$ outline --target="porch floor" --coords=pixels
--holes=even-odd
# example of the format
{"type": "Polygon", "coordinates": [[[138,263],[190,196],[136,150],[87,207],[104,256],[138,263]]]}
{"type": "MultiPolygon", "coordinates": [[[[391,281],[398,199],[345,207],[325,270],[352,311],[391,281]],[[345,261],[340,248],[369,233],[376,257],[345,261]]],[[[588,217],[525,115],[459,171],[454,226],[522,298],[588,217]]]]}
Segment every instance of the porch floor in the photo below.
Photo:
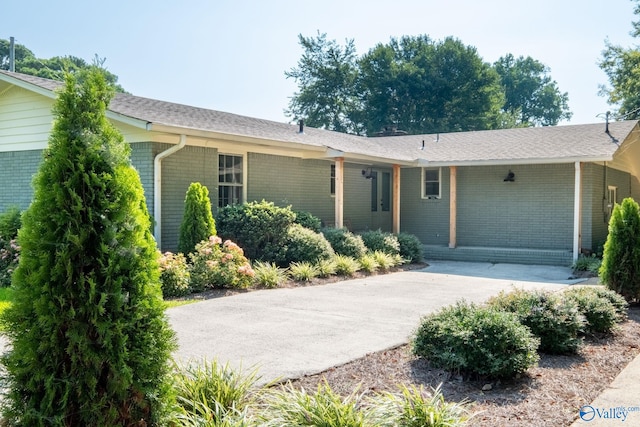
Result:
{"type": "Polygon", "coordinates": [[[498,263],[509,263],[542,265],[571,266],[573,262],[572,250],[512,248],[467,246],[461,246],[454,248],[438,245],[423,245],[425,259],[440,260],[485,262],[498,263]]]}

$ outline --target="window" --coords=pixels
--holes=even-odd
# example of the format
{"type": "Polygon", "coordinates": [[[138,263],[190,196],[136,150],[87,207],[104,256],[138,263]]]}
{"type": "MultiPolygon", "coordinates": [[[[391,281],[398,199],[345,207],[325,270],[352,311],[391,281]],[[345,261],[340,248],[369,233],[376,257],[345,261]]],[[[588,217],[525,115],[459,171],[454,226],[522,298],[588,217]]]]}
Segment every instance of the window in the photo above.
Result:
{"type": "Polygon", "coordinates": [[[218,157],[219,162],[218,175],[218,207],[223,207],[229,205],[241,204],[243,202],[242,198],[243,190],[243,157],[241,156],[220,154],[218,157]]]}
{"type": "Polygon", "coordinates": [[[439,199],[441,196],[441,168],[423,168],[423,188],[422,197],[428,199],[439,199]]]}
{"type": "Polygon", "coordinates": [[[336,175],[336,168],[335,164],[332,164],[330,170],[330,193],[331,195],[335,195],[336,187],[336,181],[335,183],[336,175]]]}
{"type": "Polygon", "coordinates": [[[617,187],[615,186],[608,186],[607,205],[607,215],[610,217],[614,206],[617,202],[617,187]]]}

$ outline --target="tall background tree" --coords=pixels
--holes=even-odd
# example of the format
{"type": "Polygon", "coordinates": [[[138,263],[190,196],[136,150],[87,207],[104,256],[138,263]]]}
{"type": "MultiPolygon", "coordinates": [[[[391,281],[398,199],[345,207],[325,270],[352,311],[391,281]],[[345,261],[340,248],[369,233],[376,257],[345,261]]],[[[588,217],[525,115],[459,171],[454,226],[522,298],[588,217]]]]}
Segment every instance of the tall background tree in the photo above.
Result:
{"type": "MultiPolygon", "coordinates": [[[[614,106],[614,116],[624,117],[630,119],[640,119],[640,47],[636,45],[628,48],[613,44],[607,40],[602,54],[602,58],[599,64],[601,69],[608,75],[609,85],[600,86],[600,94],[607,97],[608,103],[614,106]]],[[[640,21],[633,21],[631,35],[636,38],[640,37],[640,21]]],[[[640,17],[640,0],[635,0],[634,14],[640,17]]]]}
{"type": "Polygon", "coordinates": [[[290,98],[289,108],[285,112],[288,116],[296,118],[304,118],[308,126],[323,128],[340,132],[357,133],[362,131],[358,118],[360,108],[355,91],[355,86],[357,75],[356,53],[353,40],[347,40],[345,46],[341,46],[334,40],[328,41],[325,34],[318,34],[315,38],[299,35],[299,43],[305,51],[298,62],[297,66],[284,73],[287,78],[292,78],[298,83],[299,91],[290,98]]]}
{"type": "Polygon", "coordinates": [[[504,111],[515,118],[517,126],[543,126],[556,125],[563,120],[569,120],[572,116],[568,106],[568,94],[560,92],[556,82],[549,76],[549,68],[542,63],[530,57],[521,57],[516,58],[510,53],[495,62],[494,67],[500,77],[505,95],[504,111]]]}
{"type": "Polygon", "coordinates": [[[531,58],[514,58],[508,54],[494,65],[484,62],[475,47],[466,45],[451,36],[441,41],[431,40],[427,35],[392,38],[388,44],[379,44],[360,57],[356,58],[353,39],[342,48],[336,41],[327,41],[326,34],[319,34],[315,39],[300,37],[303,54],[298,66],[285,74],[289,77],[295,77],[300,90],[292,96],[288,113],[289,117],[309,119],[309,125],[335,130],[371,135],[391,126],[412,134],[490,129],[521,126],[550,125],[571,117],[567,105],[568,95],[561,92],[548,74],[548,68],[531,58]],[[348,118],[348,125],[335,126],[335,117],[348,118]],[[341,74],[336,70],[349,70],[341,74]]]}
{"type": "MultiPolygon", "coordinates": [[[[93,58],[93,62],[89,63],[83,59],[73,56],[58,56],[47,59],[36,57],[33,52],[23,45],[15,42],[15,71],[24,74],[61,81],[64,80],[65,73],[70,73],[77,74],[81,79],[84,74],[80,72],[87,70],[95,64],[104,65],[105,59],[101,59],[97,55],[93,58]]],[[[10,70],[9,60],[10,56],[10,40],[0,39],[0,70],[10,70]]],[[[103,69],[103,72],[107,82],[119,92],[125,92],[124,88],[117,83],[118,79],[117,75],[103,69]]]]}
{"type": "Polygon", "coordinates": [[[159,282],[158,254],[150,229],[151,224],[138,174],[129,162],[129,147],[106,117],[106,109],[113,94],[100,69],[94,68],[86,72],[80,85],[76,75],[67,74],[64,89],[59,92],[53,109],[55,122],[41,166],[34,180],[34,200],[24,214],[18,238],[22,248],[19,265],[14,274],[15,302],[3,315],[3,324],[12,346],[0,359],[6,369],[7,393],[2,403],[4,415],[11,425],[100,426],[158,424],[163,413],[163,404],[168,394],[169,358],[175,343],[165,315],[159,282]]]}

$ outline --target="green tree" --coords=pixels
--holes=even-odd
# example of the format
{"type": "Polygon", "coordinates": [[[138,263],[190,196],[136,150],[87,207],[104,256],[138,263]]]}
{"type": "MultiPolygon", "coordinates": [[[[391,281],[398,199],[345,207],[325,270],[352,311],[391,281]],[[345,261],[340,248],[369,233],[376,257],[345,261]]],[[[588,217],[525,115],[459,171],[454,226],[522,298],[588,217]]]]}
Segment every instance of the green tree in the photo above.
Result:
{"type": "Polygon", "coordinates": [[[184,213],[180,229],[179,242],[178,250],[184,254],[188,254],[195,251],[195,248],[198,243],[216,234],[215,222],[212,213],[208,189],[200,183],[196,182],[190,184],[186,194],[184,213]]]}
{"type": "MultiPolygon", "coordinates": [[[[55,80],[63,81],[66,73],[78,74],[80,81],[82,78],[83,72],[96,65],[104,68],[105,58],[99,58],[97,54],[93,59],[92,63],[89,63],[83,59],[73,56],[57,56],[49,59],[37,58],[32,51],[27,48],[23,45],[15,43],[15,71],[19,73],[55,80]]],[[[9,70],[10,44],[9,40],[0,39],[0,70],[9,70]]],[[[126,92],[117,82],[119,78],[114,74],[104,69],[101,71],[108,83],[112,85],[117,92],[126,92]]]]}
{"type": "Polygon", "coordinates": [[[299,91],[292,96],[289,103],[289,108],[284,112],[287,116],[298,119],[303,118],[309,126],[349,133],[358,133],[362,131],[358,118],[360,107],[355,91],[355,83],[357,76],[356,51],[353,40],[347,40],[344,47],[340,46],[335,40],[328,41],[325,34],[318,34],[315,38],[299,35],[299,42],[304,52],[296,67],[286,72],[285,77],[294,79],[297,83],[299,91]]]}
{"type": "MultiPolygon", "coordinates": [[[[627,48],[614,44],[607,40],[605,46],[599,66],[608,76],[609,85],[600,85],[600,95],[606,96],[609,104],[616,107],[614,115],[623,116],[629,119],[640,119],[640,113],[640,68],[640,48],[636,46],[627,48]]],[[[640,21],[632,21],[633,30],[630,34],[637,39],[640,35],[640,21]]],[[[634,14],[640,17],[640,0],[635,0],[634,14]]]]}
{"type": "Polygon", "coordinates": [[[621,203],[614,206],[608,228],[608,236],[604,246],[603,260],[599,271],[602,282],[610,289],[614,290],[629,301],[640,299],[640,209],[637,203],[631,198],[625,198],[621,203]]]}
{"type": "Polygon", "coordinates": [[[393,39],[386,45],[379,44],[360,59],[359,92],[363,98],[366,112],[365,124],[367,134],[371,135],[390,125],[413,134],[422,133],[488,129],[496,128],[500,122],[500,112],[504,99],[497,74],[490,64],[483,62],[476,49],[450,37],[440,42],[433,41],[427,36],[410,37],[406,36],[399,39],[393,39]]]}
{"type": "Polygon", "coordinates": [[[542,126],[557,125],[561,120],[570,119],[572,114],[569,110],[567,93],[561,93],[556,83],[549,75],[549,68],[540,62],[530,57],[520,57],[516,58],[510,53],[495,62],[494,67],[500,76],[506,99],[503,109],[506,113],[516,116],[516,126],[542,126]]]}
{"type": "Polygon", "coordinates": [[[165,316],[160,287],[157,249],[150,231],[150,221],[139,176],[129,162],[129,149],[122,136],[108,121],[105,114],[113,93],[99,68],[87,70],[81,85],[73,74],[69,73],[53,107],[55,122],[41,166],[34,180],[34,200],[23,216],[19,239],[22,249],[19,265],[13,277],[16,301],[3,315],[3,326],[12,346],[1,360],[6,369],[7,395],[2,403],[4,415],[11,425],[98,426],[159,424],[170,391],[168,379],[170,354],[175,347],[175,339],[165,316]]]}

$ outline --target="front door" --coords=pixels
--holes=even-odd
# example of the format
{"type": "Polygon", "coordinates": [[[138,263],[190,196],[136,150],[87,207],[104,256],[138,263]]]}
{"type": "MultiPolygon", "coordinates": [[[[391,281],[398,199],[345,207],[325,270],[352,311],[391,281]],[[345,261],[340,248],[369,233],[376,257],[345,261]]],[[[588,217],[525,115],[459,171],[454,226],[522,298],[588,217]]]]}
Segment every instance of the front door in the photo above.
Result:
{"type": "Polygon", "coordinates": [[[375,230],[380,229],[387,232],[391,232],[392,228],[392,178],[391,170],[386,169],[380,169],[371,171],[371,228],[375,230]]]}

